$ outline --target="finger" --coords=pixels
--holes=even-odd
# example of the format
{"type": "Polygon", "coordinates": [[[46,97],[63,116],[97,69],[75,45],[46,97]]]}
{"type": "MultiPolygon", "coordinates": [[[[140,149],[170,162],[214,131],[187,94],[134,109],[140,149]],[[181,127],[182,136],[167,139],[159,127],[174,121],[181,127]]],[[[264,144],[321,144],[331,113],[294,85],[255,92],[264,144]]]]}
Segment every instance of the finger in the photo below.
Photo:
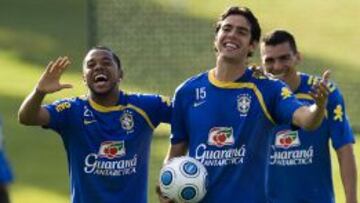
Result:
{"type": "Polygon", "coordinates": [[[327,70],[326,69],[322,75],[322,81],[326,81],[327,82],[330,78],[331,71],[328,69],[327,70]]]}
{"type": "Polygon", "coordinates": [[[321,91],[319,85],[314,85],[311,90],[312,91],[309,91],[310,96],[315,100],[318,100],[321,96],[321,91]]]}
{"type": "Polygon", "coordinates": [[[64,56],[59,63],[60,68],[61,67],[64,67],[65,65],[69,60],[67,56],[64,56]]]}
{"type": "Polygon", "coordinates": [[[58,65],[60,61],[62,58],[63,57],[58,57],[53,63],[49,72],[49,73],[54,74],[55,74],[59,71],[57,71],[58,69],[58,65]]]}
{"type": "Polygon", "coordinates": [[[64,72],[71,63],[71,61],[67,58],[65,58],[61,66],[60,71],[61,74],[64,72]]]}
{"type": "Polygon", "coordinates": [[[326,83],[325,82],[321,82],[318,89],[320,93],[321,93],[327,96],[330,92],[330,91],[326,83]]]}
{"type": "Polygon", "coordinates": [[[61,61],[63,58],[64,57],[60,56],[56,59],[55,64],[57,67],[61,61]]]}
{"type": "Polygon", "coordinates": [[[66,58],[64,57],[59,57],[56,62],[56,73],[59,74],[61,73],[61,69],[63,68],[63,64],[66,62],[66,58]]]}
{"type": "Polygon", "coordinates": [[[69,61],[68,57],[64,56],[66,57],[61,57],[58,62],[57,64],[56,73],[56,77],[59,78],[60,78],[63,73],[67,67],[71,64],[70,59],[69,61]]]}
{"type": "Polygon", "coordinates": [[[53,61],[52,65],[50,67],[49,73],[52,74],[56,73],[56,69],[59,59],[58,57],[55,61],[53,61]]]}
{"type": "Polygon", "coordinates": [[[57,74],[59,74],[56,76],[60,77],[66,69],[71,63],[69,59],[66,57],[65,56],[59,64],[59,66],[57,70],[57,74]]]}
{"type": "Polygon", "coordinates": [[[69,84],[61,84],[60,87],[62,89],[68,89],[73,88],[73,85],[69,84]]]}
{"type": "Polygon", "coordinates": [[[52,65],[55,63],[52,61],[50,61],[46,67],[45,72],[46,73],[50,73],[50,72],[52,68],[52,65]]]}

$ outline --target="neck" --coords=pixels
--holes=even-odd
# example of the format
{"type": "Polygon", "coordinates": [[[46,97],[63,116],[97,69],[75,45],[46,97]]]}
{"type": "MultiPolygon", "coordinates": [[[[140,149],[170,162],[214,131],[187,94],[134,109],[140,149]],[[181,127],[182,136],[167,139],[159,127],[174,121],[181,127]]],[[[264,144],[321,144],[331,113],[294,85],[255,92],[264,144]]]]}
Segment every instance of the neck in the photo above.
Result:
{"type": "Polygon", "coordinates": [[[117,105],[119,99],[120,91],[116,89],[116,91],[112,91],[108,93],[104,94],[97,94],[91,91],[89,93],[89,98],[98,104],[103,106],[110,107],[108,106],[113,106],[117,105]]]}
{"type": "Polygon", "coordinates": [[[215,71],[215,78],[220,81],[228,82],[232,82],[236,80],[242,76],[245,72],[246,68],[246,64],[247,64],[246,60],[233,61],[227,60],[221,57],[218,57],[216,64],[215,71]]]}
{"type": "Polygon", "coordinates": [[[300,73],[296,72],[292,74],[290,75],[292,76],[284,78],[284,80],[283,80],[289,87],[293,92],[297,90],[300,85],[301,81],[300,77],[300,73]]]}

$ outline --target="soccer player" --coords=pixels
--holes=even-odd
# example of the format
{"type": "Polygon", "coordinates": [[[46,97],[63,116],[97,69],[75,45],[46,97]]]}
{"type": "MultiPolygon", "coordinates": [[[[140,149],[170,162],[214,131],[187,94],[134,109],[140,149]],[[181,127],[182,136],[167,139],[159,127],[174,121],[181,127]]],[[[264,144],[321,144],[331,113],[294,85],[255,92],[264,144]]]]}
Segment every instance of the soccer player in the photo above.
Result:
{"type": "MultiPolygon", "coordinates": [[[[329,140],[332,140],[332,146],[336,151],[347,203],[356,203],[356,165],[352,146],[354,142],[354,136],[351,130],[348,119],[346,115],[344,101],[339,89],[334,84],[329,82],[328,85],[330,92],[328,102],[326,106],[327,116],[323,121],[320,128],[311,132],[293,128],[289,125],[281,125],[276,127],[272,133],[271,149],[270,154],[269,187],[269,194],[271,202],[282,203],[312,202],[331,203],[335,201],[334,196],[331,171],[331,162],[329,148],[329,140]]],[[[318,77],[298,72],[296,67],[301,59],[300,53],[298,52],[295,40],[292,34],[284,30],[274,30],[262,38],[261,45],[261,55],[262,63],[266,70],[277,78],[286,82],[297,98],[307,105],[312,105],[315,101],[309,94],[313,84],[321,79],[318,77]]]]}
{"type": "Polygon", "coordinates": [[[142,94],[128,94],[119,89],[119,84],[123,78],[123,71],[118,56],[111,50],[105,47],[95,47],[88,52],[83,61],[83,78],[88,88],[88,92],[86,96],[67,99],[61,99],[51,104],[41,106],[43,99],[47,95],[72,86],[68,84],[61,84],[59,80],[71,61],[66,57],[60,57],[56,60],[49,63],[45,71],[34,89],[24,101],[19,110],[19,121],[26,125],[37,125],[54,130],[61,136],[67,155],[70,176],[71,198],[71,203],[118,203],[122,202],[147,203],[147,188],[149,153],[153,130],[161,122],[169,122],[171,115],[170,101],[158,95],[142,94]]]}
{"type": "MultiPolygon", "coordinates": [[[[313,95],[315,102],[312,106],[303,106],[293,95],[284,83],[258,74],[247,67],[248,59],[256,48],[261,34],[261,30],[258,21],[251,11],[245,7],[230,7],[221,17],[216,27],[214,43],[216,52],[216,67],[208,71],[192,77],[179,86],[176,91],[173,103],[171,147],[165,161],[173,157],[184,155],[188,151],[189,155],[201,161],[208,170],[209,176],[208,191],[202,202],[211,203],[225,202],[230,203],[266,203],[266,186],[268,158],[268,154],[270,143],[270,130],[278,123],[288,124],[292,123],[302,128],[313,129],[319,126],[324,115],[328,91],[325,83],[329,76],[327,71],[323,76],[313,95]]],[[[160,200],[164,202],[169,201],[160,196],[160,200]]]]}
{"type": "Polygon", "coordinates": [[[6,158],[3,146],[3,139],[2,120],[0,116],[0,202],[3,203],[9,203],[10,201],[9,193],[8,189],[8,185],[12,182],[13,178],[10,166],[6,158]]]}

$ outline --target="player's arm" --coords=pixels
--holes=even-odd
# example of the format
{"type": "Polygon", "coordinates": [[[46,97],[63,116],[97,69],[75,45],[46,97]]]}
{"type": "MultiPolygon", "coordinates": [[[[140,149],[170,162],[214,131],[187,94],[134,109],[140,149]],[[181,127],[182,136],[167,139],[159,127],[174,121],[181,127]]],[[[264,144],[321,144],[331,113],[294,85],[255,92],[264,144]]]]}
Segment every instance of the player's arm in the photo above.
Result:
{"type": "Polygon", "coordinates": [[[42,102],[47,94],[56,92],[61,90],[65,88],[69,88],[73,87],[69,84],[61,84],[60,81],[61,76],[70,63],[70,60],[66,57],[60,57],[56,60],[51,62],[47,65],[46,69],[40,78],[35,88],[26,98],[21,105],[19,109],[18,115],[18,119],[21,124],[28,125],[45,125],[49,123],[50,117],[49,112],[45,108],[41,107],[42,102]]]}
{"type": "Polygon", "coordinates": [[[357,203],[357,171],[356,166],[355,157],[352,144],[347,144],[336,150],[337,155],[339,164],[341,177],[343,185],[345,192],[346,199],[346,203],[357,203]]]}
{"type": "Polygon", "coordinates": [[[320,83],[314,86],[314,91],[309,94],[314,98],[315,102],[313,105],[309,106],[303,106],[299,108],[294,112],[292,122],[293,124],[306,130],[313,130],[320,126],[325,115],[328,96],[329,96],[329,91],[327,86],[327,82],[330,76],[330,71],[326,70],[323,74],[320,83]]]}
{"type": "Polygon", "coordinates": [[[171,144],[169,148],[166,156],[164,160],[164,164],[168,162],[171,159],[175,157],[182,156],[184,156],[187,152],[187,142],[185,141],[175,144],[171,144]]]}
{"type": "MultiPolygon", "coordinates": [[[[171,144],[168,149],[167,155],[166,155],[163,163],[165,164],[171,159],[175,157],[182,156],[186,154],[187,152],[187,144],[186,140],[175,144],[171,144]]],[[[160,187],[158,184],[156,187],[156,193],[158,194],[158,198],[160,203],[174,203],[174,201],[173,201],[168,198],[163,196],[161,192],[160,187]]]]}

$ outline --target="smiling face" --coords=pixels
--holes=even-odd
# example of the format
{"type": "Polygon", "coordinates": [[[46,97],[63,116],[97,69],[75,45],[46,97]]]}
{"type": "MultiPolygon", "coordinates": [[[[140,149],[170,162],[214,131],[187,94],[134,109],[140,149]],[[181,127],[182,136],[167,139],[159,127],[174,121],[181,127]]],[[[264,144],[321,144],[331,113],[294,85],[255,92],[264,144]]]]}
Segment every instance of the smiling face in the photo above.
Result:
{"type": "Polygon", "coordinates": [[[85,57],[83,64],[83,75],[84,81],[92,94],[101,95],[105,95],[109,94],[113,92],[117,92],[119,83],[122,78],[122,70],[118,66],[111,51],[103,49],[96,49],[96,48],[89,51],[85,57]]]}
{"type": "Polygon", "coordinates": [[[218,57],[222,57],[226,59],[233,60],[242,60],[246,59],[249,53],[253,52],[256,47],[257,43],[255,41],[251,41],[251,29],[250,25],[244,16],[240,15],[230,15],[221,22],[220,28],[216,35],[214,43],[215,47],[217,51],[218,57]]]}
{"type": "Polygon", "coordinates": [[[268,72],[272,74],[276,77],[280,79],[285,80],[296,75],[296,71],[295,66],[300,62],[300,56],[298,52],[296,53],[293,51],[289,43],[290,42],[285,42],[275,45],[266,45],[263,43],[261,43],[261,55],[262,63],[268,72]]]}

